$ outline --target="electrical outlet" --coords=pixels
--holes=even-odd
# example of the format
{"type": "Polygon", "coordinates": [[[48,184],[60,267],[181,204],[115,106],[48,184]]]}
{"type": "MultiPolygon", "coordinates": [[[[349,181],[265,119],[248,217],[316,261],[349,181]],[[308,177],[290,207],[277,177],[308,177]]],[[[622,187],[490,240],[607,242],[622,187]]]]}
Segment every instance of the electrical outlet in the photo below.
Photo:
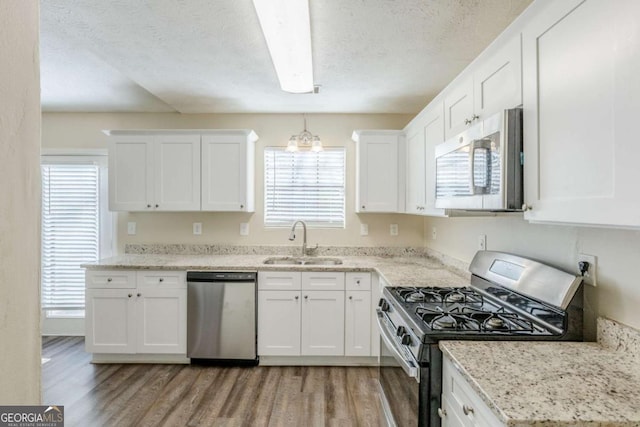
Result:
{"type": "Polygon", "coordinates": [[[399,235],[398,234],[398,224],[391,224],[390,227],[390,235],[395,236],[399,235]]]}
{"type": "Polygon", "coordinates": [[[202,233],[202,223],[193,223],[193,234],[196,235],[201,235],[202,233]]]}
{"type": "Polygon", "coordinates": [[[486,250],[486,235],[482,234],[478,236],[478,250],[486,250]]]}
{"type": "Polygon", "coordinates": [[[368,224],[360,224],[360,235],[362,236],[366,236],[370,233],[369,232],[368,224]]]}
{"type": "Polygon", "coordinates": [[[127,225],[127,234],[130,235],[136,235],[136,222],[128,222],[127,225]]]}
{"type": "Polygon", "coordinates": [[[243,236],[248,236],[249,234],[249,223],[241,223],[240,226],[240,235],[243,236]]]}
{"type": "MultiPolygon", "coordinates": [[[[596,287],[597,285],[597,257],[593,255],[579,253],[578,256],[578,263],[585,262],[589,264],[586,272],[584,273],[583,278],[584,283],[596,287]]],[[[580,270],[582,268],[578,264],[578,275],[582,274],[580,270]]]]}
{"type": "Polygon", "coordinates": [[[437,236],[437,229],[436,227],[432,227],[432,240],[436,240],[437,236]]]}

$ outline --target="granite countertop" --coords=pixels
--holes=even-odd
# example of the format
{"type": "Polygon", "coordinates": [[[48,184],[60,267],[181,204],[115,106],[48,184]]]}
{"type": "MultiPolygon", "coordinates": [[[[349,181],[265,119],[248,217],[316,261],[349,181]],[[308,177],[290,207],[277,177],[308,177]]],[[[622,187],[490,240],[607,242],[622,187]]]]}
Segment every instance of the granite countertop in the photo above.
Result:
{"type": "Polygon", "coordinates": [[[343,263],[339,265],[267,265],[263,262],[274,255],[239,254],[225,255],[195,255],[141,254],[127,254],[100,260],[96,263],[84,264],[83,267],[89,269],[157,269],[180,270],[255,271],[366,271],[375,271],[382,275],[389,284],[395,286],[463,286],[469,284],[469,274],[454,268],[446,266],[438,260],[425,256],[334,256],[341,259],[343,263]]]}
{"type": "Polygon", "coordinates": [[[572,426],[599,427],[640,426],[640,332],[606,319],[598,319],[598,343],[552,342],[464,341],[443,341],[439,344],[445,356],[450,359],[496,416],[508,426],[518,427],[531,426],[572,426]]]}

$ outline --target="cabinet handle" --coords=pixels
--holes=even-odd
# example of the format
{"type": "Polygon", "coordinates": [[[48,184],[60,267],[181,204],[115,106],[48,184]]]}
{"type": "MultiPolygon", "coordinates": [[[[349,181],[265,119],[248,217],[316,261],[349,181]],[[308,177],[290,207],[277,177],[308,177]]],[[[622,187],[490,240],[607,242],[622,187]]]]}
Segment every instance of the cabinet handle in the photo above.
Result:
{"type": "Polygon", "coordinates": [[[137,293],[137,297],[140,297],[141,295],[141,293],[137,293]]]}
{"type": "Polygon", "coordinates": [[[128,297],[131,298],[132,296],[131,292],[130,294],[129,292],[128,297]]]}
{"type": "Polygon", "coordinates": [[[533,209],[533,206],[531,205],[523,204],[522,206],[522,210],[524,211],[528,211],[533,209]]]}
{"type": "Polygon", "coordinates": [[[465,405],[463,405],[463,413],[468,416],[470,414],[474,413],[474,409],[465,405]]]}
{"type": "Polygon", "coordinates": [[[112,282],[112,278],[107,278],[107,282],[112,282]]]}
{"type": "Polygon", "coordinates": [[[164,278],[159,278],[159,282],[163,282],[164,280],[164,278]]]}
{"type": "Polygon", "coordinates": [[[437,412],[440,418],[443,418],[447,416],[447,412],[446,409],[438,408],[437,412]]]}

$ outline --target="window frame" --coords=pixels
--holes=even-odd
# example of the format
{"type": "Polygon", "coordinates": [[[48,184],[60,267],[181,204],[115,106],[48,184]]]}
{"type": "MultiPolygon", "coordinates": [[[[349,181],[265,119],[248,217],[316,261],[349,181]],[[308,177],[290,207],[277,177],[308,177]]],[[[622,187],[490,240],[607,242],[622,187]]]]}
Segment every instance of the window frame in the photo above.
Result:
{"type": "MultiPolygon", "coordinates": [[[[40,162],[41,167],[45,165],[66,164],[94,164],[98,166],[98,187],[99,212],[98,259],[112,256],[115,243],[113,231],[115,228],[115,216],[108,210],[108,159],[106,150],[66,150],[50,149],[48,150],[42,150],[40,162]]],[[[53,308],[46,309],[41,307],[45,319],[84,319],[84,313],[86,309],[75,309],[53,308]]],[[[41,270],[43,266],[41,261],[41,270]]],[[[43,212],[41,209],[41,216],[43,212]]]]}
{"type": "Polygon", "coordinates": [[[264,205],[263,226],[267,229],[272,229],[289,228],[296,220],[303,220],[307,224],[308,228],[337,230],[346,228],[346,200],[347,178],[347,152],[346,147],[341,146],[325,147],[323,151],[316,153],[309,150],[302,150],[291,153],[286,152],[283,147],[277,146],[264,147],[264,160],[263,158],[264,174],[263,181],[264,195],[263,199],[264,205]],[[342,215],[342,221],[333,223],[329,221],[311,221],[301,217],[291,217],[286,222],[282,221],[281,223],[268,222],[268,214],[269,204],[268,199],[269,195],[268,174],[267,165],[268,157],[272,152],[276,156],[281,153],[285,153],[293,155],[311,153],[319,155],[332,151],[342,153],[342,205],[341,209],[342,215]]]}

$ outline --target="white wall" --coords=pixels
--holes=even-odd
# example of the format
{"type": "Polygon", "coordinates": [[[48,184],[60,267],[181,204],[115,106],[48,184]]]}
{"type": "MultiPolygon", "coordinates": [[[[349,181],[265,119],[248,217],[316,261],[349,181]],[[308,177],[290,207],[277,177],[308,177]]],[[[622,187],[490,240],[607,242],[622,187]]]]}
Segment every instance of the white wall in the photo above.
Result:
{"type": "Polygon", "coordinates": [[[469,263],[477,250],[478,235],[486,234],[488,249],[515,253],[554,265],[577,274],[577,254],[582,253],[597,255],[598,284],[596,288],[586,286],[585,313],[589,338],[595,338],[595,317],[604,316],[636,328],[640,328],[640,230],[631,230],[533,224],[524,221],[521,214],[510,214],[495,217],[471,218],[430,218],[425,220],[425,246],[469,263]],[[437,239],[432,240],[432,227],[437,228],[437,239]]]}
{"type": "MultiPolygon", "coordinates": [[[[291,135],[299,133],[303,128],[302,114],[167,114],[45,113],[43,117],[42,148],[106,148],[107,137],[100,130],[109,129],[216,128],[220,129],[247,128],[254,129],[260,138],[256,147],[256,212],[252,214],[234,213],[119,213],[117,231],[118,249],[121,253],[125,243],[184,243],[258,245],[276,245],[289,244],[287,229],[266,229],[263,225],[263,151],[265,146],[284,146],[291,135]],[[127,221],[135,221],[137,225],[137,236],[128,236],[126,232],[127,221]],[[250,235],[245,237],[239,235],[240,222],[250,222],[250,235]],[[192,222],[203,222],[203,233],[199,237],[192,234],[192,222]]],[[[359,246],[423,246],[423,221],[419,217],[400,215],[358,214],[354,213],[355,203],[355,146],[351,136],[353,129],[402,129],[410,119],[411,115],[321,114],[308,114],[308,129],[322,138],[323,144],[330,146],[344,146],[346,150],[347,171],[346,194],[346,229],[313,229],[308,232],[310,245],[359,246]],[[390,236],[389,226],[393,223],[399,224],[399,236],[390,236]],[[369,236],[360,236],[360,223],[369,224],[369,236]]]]}
{"type": "Polygon", "coordinates": [[[40,404],[40,359],[41,349],[39,327],[40,205],[40,171],[39,166],[40,132],[39,33],[39,13],[37,0],[2,0],[0,5],[0,160],[2,164],[0,168],[0,404],[40,404]]]}

